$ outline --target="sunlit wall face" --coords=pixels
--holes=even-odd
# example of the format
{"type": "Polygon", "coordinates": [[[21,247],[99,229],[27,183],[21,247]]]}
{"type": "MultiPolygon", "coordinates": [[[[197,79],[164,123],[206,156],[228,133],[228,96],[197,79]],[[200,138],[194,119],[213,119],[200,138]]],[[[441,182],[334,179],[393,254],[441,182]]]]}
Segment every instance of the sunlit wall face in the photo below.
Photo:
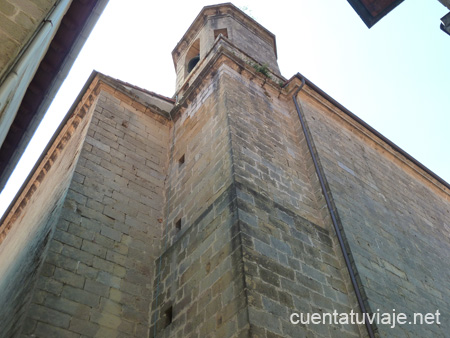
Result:
{"type": "MultiPolygon", "coordinates": [[[[276,35],[278,62],[282,74],[288,79],[299,71],[335,99],[447,181],[450,181],[450,157],[442,156],[444,145],[450,144],[448,94],[448,87],[445,82],[450,76],[447,57],[450,53],[449,37],[439,29],[439,19],[449,11],[438,2],[405,1],[370,30],[364,24],[347,1],[315,1],[302,0],[285,2],[276,7],[256,1],[233,1],[239,7],[276,35]]],[[[171,53],[174,47],[203,6],[212,4],[204,1],[191,1],[187,3],[178,3],[176,8],[170,3],[152,3],[142,0],[135,0],[132,6],[120,1],[110,1],[48,113],[42,127],[37,133],[19,170],[0,196],[0,208],[5,209],[55,129],[72,104],[93,69],[166,96],[172,96],[175,88],[175,75],[171,53]]]]}

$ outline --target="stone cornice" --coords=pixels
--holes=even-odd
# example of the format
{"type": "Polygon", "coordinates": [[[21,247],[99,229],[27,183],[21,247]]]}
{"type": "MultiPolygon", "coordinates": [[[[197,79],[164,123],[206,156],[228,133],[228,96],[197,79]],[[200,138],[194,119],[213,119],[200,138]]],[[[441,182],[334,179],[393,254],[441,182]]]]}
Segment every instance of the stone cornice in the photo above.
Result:
{"type": "MultiPolygon", "coordinates": [[[[88,113],[91,107],[95,102],[99,91],[98,78],[96,77],[89,84],[75,108],[66,118],[50,142],[23,185],[9,209],[5,214],[0,225],[0,244],[1,244],[16,221],[21,216],[23,211],[34,194],[39,188],[41,184],[54,164],[60,157],[67,145],[70,141],[75,132],[86,118],[89,118],[88,113]]],[[[86,128],[87,122],[84,126],[86,128]]]]}
{"type": "MultiPolygon", "coordinates": [[[[94,71],[87,82],[56,132],[33,169],[17,194],[13,202],[9,208],[5,213],[0,224],[0,245],[25,208],[53,165],[61,155],[74,134],[85,119],[90,119],[89,111],[94,106],[98,96],[102,90],[110,93],[126,104],[164,123],[169,123],[168,108],[173,106],[173,100],[160,95],[137,87],[115,79],[94,71]],[[146,95],[144,98],[137,97],[130,89],[137,90],[146,95]],[[155,101],[162,101],[166,104],[166,108],[161,103],[155,101]]],[[[86,127],[89,121],[86,121],[85,125],[86,127]]]]}

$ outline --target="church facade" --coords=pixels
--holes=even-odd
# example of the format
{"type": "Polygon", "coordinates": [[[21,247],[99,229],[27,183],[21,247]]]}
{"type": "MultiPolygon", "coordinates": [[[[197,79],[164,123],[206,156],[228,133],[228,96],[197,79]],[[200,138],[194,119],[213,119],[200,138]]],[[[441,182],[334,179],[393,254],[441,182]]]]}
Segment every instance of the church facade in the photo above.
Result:
{"type": "Polygon", "coordinates": [[[175,96],[168,98],[96,72],[92,74],[19,197],[0,226],[0,285],[6,292],[1,296],[0,323],[8,329],[0,333],[1,337],[415,337],[444,337],[449,330],[450,297],[450,186],[350,112],[299,73],[286,80],[278,69],[275,36],[230,3],[204,7],[172,52],[177,78],[175,96]],[[369,323],[368,319],[389,314],[391,321],[369,323]],[[400,312],[408,319],[392,323],[400,312]]]}

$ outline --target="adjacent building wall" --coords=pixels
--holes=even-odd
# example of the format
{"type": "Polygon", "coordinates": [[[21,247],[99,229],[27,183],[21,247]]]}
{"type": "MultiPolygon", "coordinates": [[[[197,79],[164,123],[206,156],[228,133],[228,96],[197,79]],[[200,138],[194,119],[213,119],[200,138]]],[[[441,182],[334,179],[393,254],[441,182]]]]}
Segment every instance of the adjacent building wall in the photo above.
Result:
{"type": "Polygon", "coordinates": [[[0,44],[2,48],[0,52],[0,80],[2,80],[5,73],[14,62],[19,53],[30,39],[49,12],[52,7],[57,1],[55,0],[33,1],[22,1],[2,0],[0,7],[0,44]]]}
{"type": "Polygon", "coordinates": [[[6,48],[1,54],[4,68],[0,70],[3,73],[0,78],[0,146],[4,142],[22,100],[29,85],[57,30],[63,16],[70,4],[68,0],[60,1],[50,12],[52,1],[44,1],[41,6],[31,3],[23,3],[19,5],[12,5],[7,1],[1,2],[4,13],[0,13],[3,31],[0,31],[0,38],[4,39],[5,45],[11,49],[6,48]],[[9,13],[7,17],[1,15],[5,13],[9,13]],[[44,18],[50,19],[45,22],[44,18]]]}
{"type": "Polygon", "coordinates": [[[450,9],[450,1],[448,0],[439,0],[441,3],[449,9],[450,9]]]}
{"type": "Polygon", "coordinates": [[[0,190],[3,188],[23,153],[40,122],[100,15],[108,0],[98,0],[76,1],[67,0],[51,1],[47,0],[37,1],[23,0],[19,1],[4,0],[0,1],[0,11],[3,11],[4,17],[0,12],[0,44],[3,48],[0,52],[0,59],[7,63],[0,66],[0,72],[0,190]]]}

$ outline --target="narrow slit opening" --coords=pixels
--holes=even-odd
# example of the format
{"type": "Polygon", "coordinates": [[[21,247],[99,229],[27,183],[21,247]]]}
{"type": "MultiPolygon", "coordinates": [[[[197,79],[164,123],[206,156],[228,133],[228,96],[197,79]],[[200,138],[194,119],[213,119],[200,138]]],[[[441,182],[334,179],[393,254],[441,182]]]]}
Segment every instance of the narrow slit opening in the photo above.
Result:
{"type": "Polygon", "coordinates": [[[169,308],[165,310],[163,315],[164,325],[164,329],[172,323],[173,315],[173,308],[171,305],[169,308]]]}
{"type": "Polygon", "coordinates": [[[178,162],[180,167],[185,163],[185,156],[184,154],[179,158],[178,162]]]}

